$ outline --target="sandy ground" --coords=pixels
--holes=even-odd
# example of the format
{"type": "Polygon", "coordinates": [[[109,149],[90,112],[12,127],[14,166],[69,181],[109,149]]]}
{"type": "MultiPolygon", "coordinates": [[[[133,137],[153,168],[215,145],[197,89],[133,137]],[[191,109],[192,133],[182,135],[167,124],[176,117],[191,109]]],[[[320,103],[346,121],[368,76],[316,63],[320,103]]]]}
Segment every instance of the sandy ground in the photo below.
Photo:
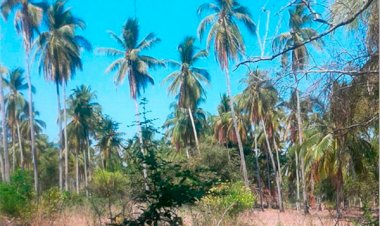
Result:
{"type": "MultiPolygon", "coordinates": [[[[315,211],[311,211],[310,215],[303,215],[302,213],[295,210],[287,210],[283,213],[281,213],[277,210],[273,209],[265,209],[265,211],[256,210],[248,211],[242,214],[233,222],[221,222],[220,225],[229,226],[331,226],[343,226],[354,225],[354,220],[360,219],[361,212],[357,210],[353,209],[345,213],[343,217],[338,221],[335,219],[334,210],[315,211]]],[[[93,220],[90,216],[88,211],[84,209],[77,209],[77,210],[64,213],[56,219],[49,221],[41,221],[37,220],[30,226],[88,226],[93,225],[93,220]]],[[[0,226],[13,226],[18,224],[9,219],[0,218],[0,226]]],[[[194,226],[201,226],[199,225],[193,224],[184,217],[184,221],[185,225],[194,226]]]]}

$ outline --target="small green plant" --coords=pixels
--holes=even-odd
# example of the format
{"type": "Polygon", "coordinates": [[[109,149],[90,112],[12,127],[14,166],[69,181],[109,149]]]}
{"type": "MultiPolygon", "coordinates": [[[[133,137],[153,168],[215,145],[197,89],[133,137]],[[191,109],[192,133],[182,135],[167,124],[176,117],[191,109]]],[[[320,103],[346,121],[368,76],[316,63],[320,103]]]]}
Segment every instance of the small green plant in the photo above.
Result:
{"type": "Polygon", "coordinates": [[[245,186],[242,182],[233,182],[235,183],[229,182],[231,183],[221,183],[217,185],[210,189],[209,194],[202,198],[198,204],[202,207],[205,207],[212,210],[213,212],[217,211],[218,212],[225,212],[231,216],[235,216],[245,210],[252,208],[253,204],[254,204],[255,198],[250,189],[245,186]]]}
{"type": "Polygon", "coordinates": [[[0,184],[0,212],[9,216],[16,217],[23,217],[29,213],[31,202],[33,198],[32,179],[28,172],[19,170],[14,172],[11,178],[10,183],[4,183],[0,184]]]}
{"type": "Polygon", "coordinates": [[[60,191],[58,187],[54,187],[43,193],[41,199],[40,204],[40,208],[45,217],[50,218],[52,218],[63,210],[67,197],[64,193],[60,191]]]}

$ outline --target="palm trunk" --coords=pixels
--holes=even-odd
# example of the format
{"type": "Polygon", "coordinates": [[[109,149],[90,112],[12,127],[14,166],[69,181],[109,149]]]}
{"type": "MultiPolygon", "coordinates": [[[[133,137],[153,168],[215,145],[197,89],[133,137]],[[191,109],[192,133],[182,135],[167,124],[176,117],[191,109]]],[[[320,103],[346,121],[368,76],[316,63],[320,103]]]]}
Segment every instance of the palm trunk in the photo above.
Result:
{"type": "Polygon", "coordinates": [[[189,115],[191,120],[193,131],[196,144],[196,147],[199,154],[200,154],[200,150],[199,145],[198,137],[196,129],[194,120],[192,112],[190,108],[188,108],[189,115]]]}
{"type": "MultiPolygon", "coordinates": [[[[139,105],[137,99],[134,99],[135,103],[136,117],[136,122],[138,131],[137,131],[140,144],[141,151],[144,156],[145,156],[145,153],[143,141],[143,137],[141,125],[139,109],[139,105]]],[[[145,188],[146,191],[149,191],[149,187],[147,183],[147,167],[145,163],[143,163],[143,173],[145,188]]]]}
{"type": "Polygon", "coordinates": [[[6,182],[9,182],[10,180],[10,169],[9,154],[7,136],[7,122],[5,110],[5,105],[3,89],[3,78],[1,74],[0,81],[0,107],[2,123],[2,138],[4,154],[4,178],[6,182]]]}
{"type": "Polygon", "coordinates": [[[300,199],[300,188],[299,171],[299,163],[298,154],[298,150],[295,150],[295,157],[296,171],[295,169],[296,173],[296,187],[297,191],[296,204],[297,211],[299,211],[300,207],[299,203],[300,199]]]}
{"type": "Polygon", "coordinates": [[[66,84],[67,83],[63,82],[63,97],[64,123],[65,127],[64,128],[64,140],[65,144],[64,153],[64,159],[65,177],[64,181],[65,185],[65,190],[68,191],[68,144],[67,125],[67,118],[66,99],[66,84]]]}
{"type": "MultiPolygon", "coordinates": [[[[91,155],[90,148],[91,148],[90,144],[90,140],[88,137],[87,144],[88,142],[87,151],[88,167],[88,180],[91,180],[91,166],[92,168],[91,161],[91,155]]],[[[86,185],[87,187],[87,184],[86,185]]]]}
{"type": "Polygon", "coordinates": [[[76,179],[76,193],[79,194],[79,164],[78,147],[75,152],[75,163],[76,179]]]}
{"type": "Polygon", "coordinates": [[[254,149],[255,157],[256,171],[256,175],[258,186],[260,198],[260,206],[261,210],[264,210],[263,203],[263,195],[261,181],[260,172],[260,168],[258,158],[257,141],[257,136],[254,125],[255,124],[251,123],[252,132],[254,135],[254,149]]]}
{"type": "Polygon", "coordinates": [[[0,152],[0,166],[1,176],[1,180],[3,181],[5,180],[4,169],[3,155],[1,149],[0,152]]]}
{"type": "Polygon", "coordinates": [[[12,172],[15,172],[16,166],[16,155],[15,151],[16,153],[15,142],[15,132],[13,127],[12,129],[12,172]]]}
{"type": "Polygon", "coordinates": [[[267,135],[265,122],[262,118],[261,121],[265,137],[269,155],[271,160],[272,166],[275,173],[276,184],[278,195],[278,203],[280,211],[280,212],[284,212],[283,204],[282,200],[281,187],[280,183],[279,170],[276,170],[276,165],[273,156],[270,144],[268,135],[267,135]]]}
{"type": "Polygon", "coordinates": [[[85,186],[86,195],[88,198],[88,190],[87,192],[88,184],[88,178],[87,163],[87,159],[86,152],[87,151],[83,150],[84,166],[84,170],[85,186]]]}
{"type": "Polygon", "coordinates": [[[37,156],[35,148],[35,137],[34,124],[33,105],[33,101],[32,86],[30,72],[30,53],[28,45],[24,45],[26,46],[26,69],[27,67],[26,74],[26,78],[28,86],[28,94],[29,104],[28,108],[29,118],[30,129],[31,147],[31,151],[33,164],[34,180],[34,188],[38,195],[38,163],[37,156]]]}
{"type": "Polygon", "coordinates": [[[282,181],[281,166],[279,154],[279,149],[276,142],[275,138],[273,136],[273,141],[275,149],[277,161],[277,165],[279,173],[280,182],[282,185],[282,181]]]}
{"type": "Polygon", "coordinates": [[[226,81],[227,87],[227,94],[230,100],[229,103],[230,105],[232,118],[235,131],[239,149],[241,164],[241,168],[245,185],[247,187],[249,187],[249,183],[245,159],[243,146],[242,142],[238,128],[236,116],[234,106],[234,98],[231,93],[231,89],[230,78],[228,67],[226,67],[225,72],[226,81]]]}
{"type": "Polygon", "coordinates": [[[59,161],[58,159],[59,167],[58,165],[59,171],[59,187],[62,192],[63,188],[63,170],[62,157],[63,153],[62,136],[62,129],[61,104],[61,100],[60,96],[59,85],[58,81],[56,81],[56,89],[58,108],[58,116],[59,134],[59,140],[58,138],[59,146],[59,161]]]}
{"type": "Polygon", "coordinates": [[[20,161],[21,169],[24,169],[24,159],[23,148],[22,144],[21,135],[20,128],[18,120],[16,120],[17,133],[19,146],[20,156],[20,161]]]}
{"type": "MultiPolygon", "coordinates": [[[[300,156],[300,166],[301,172],[302,186],[303,194],[304,210],[304,214],[309,214],[308,204],[307,199],[307,192],[306,188],[304,164],[304,160],[302,156],[300,156]]],[[[300,99],[298,87],[298,81],[296,77],[297,87],[296,91],[297,107],[297,115],[298,127],[299,143],[300,148],[301,146],[303,143],[303,142],[302,121],[301,116],[300,99]]]]}

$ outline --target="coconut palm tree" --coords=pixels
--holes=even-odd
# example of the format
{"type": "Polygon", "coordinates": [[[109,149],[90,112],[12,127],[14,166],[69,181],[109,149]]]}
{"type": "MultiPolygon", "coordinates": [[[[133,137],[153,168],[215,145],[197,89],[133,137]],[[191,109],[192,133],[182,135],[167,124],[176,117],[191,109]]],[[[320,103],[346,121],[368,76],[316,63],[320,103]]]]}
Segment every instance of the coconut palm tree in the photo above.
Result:
{"type": "MultiPolygon", "coordinates": [[[[96,116],[97,112],[99,112],[100,108],[99,104],[95,102],[96,96],[94,92],[87,86],[82,85],[74,89],[72,94],[69,96],[68,105],[68,114],[70,121],[67,126],[71,136],[75,138],[76,142],[76,150],[75,154],[76,162],[76,172],[79,171],[78,156],[79,151],[83,151],[85,186],[88,187],[88,181],[87,162],[88,158],[86,154],[86,149],[90,149],[89,139],[90,141],[90,135],[94,133],[96,123],[92,121],[96,116]]],[[[76,175],[76,189],[79,194],[79,177],[78,172],[76,175]]]]}
{"type": "Polygon", "coordinates": [[[0,67],[0,111],[2,124],[1,129],[2,127],[2,135],[3,153],[4,157],[3,168],[3,172],[4,176],[3,177],[4,181],[9,182],[10,180],[10,167],[9,156],[8,143],[7,122],[5,105],[4,92],[4,80],[3,75],[7,73],[7,69],[1,66],[0,67]]]}
{"type": "MultiPolygon", "coordinates": [[[[149,33],[143,40],[139,42],[139,26],[137,20],[129,18],[123,28],[121,36],[119,36],[112,32],[108,32],[111,36],[118,44],[121,49],[111,48],[98,48],[98,53],[111,57],[117,57],[117,59],[110,64],[106,71],[106,73],[116,72],[115,81],[116,85],[120,85],[124,80],[127,77],[129,85],[130,97],[135,101],[136,118],[136,122],[138,129],[138,135],[142,153],[145,153],[143,146],[143,137],[140,122],[140,118],[138,98],[148,85],[149,84],[154,84],[154,81],[152,77],[149,73],[149,69],[164,65],[161,61],[151,56],[145,55],[142,52],[147,50],[157,44],[160,40],[153,33],[149,33]]],[[[146,167],[144,167],[144,178],[147,177],[146,167]]]]}
{"type": "Polygon", "coordinates": [[[241,167],[244,180],[246,186],[249,186],[249,183],[246,166],[242,141],[238,129],[237,120],[234,107],[234,98],[232,97],[229,70],[229,64],[231,60],[236,60],[245,53],[245,47],[242,35],[239,29],[238,24],[240,21],[253,35],[255,30],[255,25],[247,8],[239,4],[238,0],[216,0],[212,3],[205,3],[198,8],[198,14],[201,14],[206,11],[211,13],[202,20],[198,28],[198,33],[202,39],[202,37],[208,27],[209,31],[207,38],[207,49],[209,49],[212,40],[214,44],[214,52],[221,67],[225,72],[227,87],[227,94],[230,99],[230,106],[233,123],[238,143],[241,161],[241,167]]]}
{"type": "MultiPolygon", "coordinates": [[[[284,211],[282,203],[281,186],[280,173],[280,169],[275,163],[272,151],[271,143],[271,139],[273,135],[273,128],[271,127],[272,121],[271,115],[273,115],[275,106],[277,102],[278,96],[277,92],[273,86],[270,82],[266,77],[264,73],[257,70],[257,71],[249,73],[247,78],[242,81],[247,85],[242,94],[239,98],[240,105],[247,111],[250,121],[252,132],[255,132],[255,126],[260,125],[263,130],[266,143],[266,147],[271,160],[272,165],[273,169],[276,173],[276,185],[278,192],[278,198],[279,206],[280,211],[284,211]]],[[[254,133],[255,139],[253,140],[257,141],[256,133],[254,133]]],[[[257,151],[255,151],[256,159],[258,158],[257,151]]]]}
{"type": "MultiPolygon", "coordinates": [[[[39,58],[39,64],[40,72],[42,71],[46,80],[55,82],[58,106],[59,142],[60,146],[59,163],[59,185],[62,190],[63,188],[63,167],[62,156],[64,148],[65,150],[65,180],[67,183],[68,177],[68,160],[67,139],[67,132],[65,129],[65,136],[62,135],[62,128],[61,105],[60,86],[63,85],[64,97],[65,100],[65,85],[75,74],[77,69],[82,70],[81,51],[81,47],[87,50],[91,50],[91,46],[87,40],[82,36],[76,34],[77,29],[83,30],[85,27],[85,23],[81,20],[77,18],[72,14],[70,9],[65,7],[65,1],[57,0],[47,9],[47,24],[48,30],[40,34],[36,41],[37,47],[37,54],[39,58]],[[62,138],[65,137],[65,143],[63,146],[62,138]]],[[[64,105],[64,120],[66,124],[66,108],[64,105]]],[[[65,188],[67,191],[68,187],[66,182],[65,188]]]]}
{"type": "Polygon", "coordinates": [[[118,132],[119,124],[111,119],[109,116],[102,116],[100,120],[100,125],[96,132],[96,138],[98,142],[96,146],[100,149],[102,162],[102,167],[105,169],[112,169],[112,156],[116,154],[118,149],[122,148],[122,137],[123,133],[118,132]]]}
{"type": "MultiPolygon", "coordinates": [[[[24,70],[20,68],[17,68],[9,72],[8,78],[5,82],[7,87],[9,90],[8,94],[5,97],[7,109],[7,113],[8,123],[10,127],[12,132],[13,154],[12,159],[13,157],[13,169],[15,166],[15,137],[17,133],[18,145],[20,157],[20,165],[23,169],[24,160],[24,156],[22,142],[22,138],[20,128],[20,117],[24,110],[27,110],[26,105],[28,104],[22,92],[28,89],[27,83],[25,83],[23,74],[24,70]]],[[[34,93],[35,90],[32,86],[32,92],[34,93]]]]}
{"type": "MultiPolygon", "coordinates": [[[[318,35],[318,32],[312,28],[308,27],[313,22],[313,15],[307,14],[307,8],[303,2],[299,2],[293,9],[289,10],[290,17],[289,20],[289,25],[290,31],[281,34],[273,40],[273,49],[277,52],[303,42],[311,37],[318,35]]],[[[298,130],[299,142],[300,146],[303,143],[302,130],[301,108],[300,103],[300,96],[298,88],[299,83],[297,73],[299,70],[303,70],[308,63],[309,56],[309,52],[306,45],[303,45],[295,49],[282,55],[281,61],[283,66],[288,66],[289,57],[291,56],[291,69],[294,75],[297,87],[296,89],[297,109],[297,114],[296,114],[298,130]]],[[[300,158],[300,164],[302,183],[304,210],[305,215],[309,213],[307,199],[306,186],[304,176],[304,160],[300,158]]],[[[321,49],[323,42],[319,39],[310,43],[317,49],[321,49]]]]}
{"type": "MultiPolygon", "coordinates": [[[[166,121],[163,126],[164,127],[168,128],[166,132],[166,137],[171,137],[171,143],[175,146],[177,151],[183,147],[187,147],[194,144],[195,137],[194,130],[201,132],[204,128],[206,123],[206,113],[201,108],[193,107],[191,111],[194,112],[190,118],[190,114],[189,110],[185,108],[180,108],[175,103],[172,107],[173,113],[169,115],[168,119],[166,121]]],[[[190,158],[190,154],[188,149],[186,148],[186,153],[188,158],[190,158]]]]}
{"type": "MultiPolygon", "coordinates": [[[[11,11],[15,11],[15,24],[17,32],[23,37],[24,50],[26,55],[25,59],[26,71],[26,78],[28,85],[28,97],[29,107],[28,112],[30,124],[31,126],[33,123],[33,104],[32,86],[30,70],[31,66],[31,51],[33,39],[36,32],[38,28],[41,23],[43,16],[43,12],[46,7],[46,4],[42,2],[37,3],[37,2],[30,0],[4,0],[0,7],[3,16],[7,19],[11,11]]],[[[38,193],[38,167],[35,146],[35,139],[34,134],[33,127],[30,128],[31,145],[31,149],[33,162],[34,180],[34,188],[38,193]]]]}
{"type": "Polygon", "coordinates": [[[168,61],[169,64],[177,70],[168,75],[163,82],[171,82],[168,88],[168,92],[173,95],[176,95],[178,100],[177,107],[186,109],[191,120],[196,147],[199,153],[199,145],[197,131],[193,117],[193,112],[198,102],[205,97],[205,91],[202,85],[209,83],[210,77],[206,69],[195,67],[195,65],[201,58],[205,58],[208,53],[204,50],[199,50],[194,46],[195,38],[191,37],[186,37],[182,43],[178,47],[179,56],[180,62],[172,60],[168,61]]]}

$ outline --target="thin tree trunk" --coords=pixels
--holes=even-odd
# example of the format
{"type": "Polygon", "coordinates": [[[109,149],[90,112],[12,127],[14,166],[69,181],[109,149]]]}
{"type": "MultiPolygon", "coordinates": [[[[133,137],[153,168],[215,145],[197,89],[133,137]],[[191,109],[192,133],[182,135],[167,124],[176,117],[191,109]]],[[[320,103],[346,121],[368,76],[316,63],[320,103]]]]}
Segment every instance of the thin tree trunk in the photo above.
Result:
{"type": "Polygon", "coordinates": [[[67,118],[66,99],[66,84],[67,83],[63,82],[63,102],[64,126],[65,124],[64,131],[64,159],[65,177],[64,182],[65,186],[65,190],[68,191],[68,142],[67,123],[67,118]]]}
{"type": "Polygon", "coordinates": [[[75,163],[76,179],[76,193],[79,194],[79,161],[78,156],[79,158],[78,153],[78,147],[75,152],[75,163]]]}
{"type": "Polygon", "coordinates": [[[277,165],[279,173],[280,182],[282,185],[282,178],[281,169],[280,158],[279,153],[279,149],[276,142],[275,138],[273,136],[273,141],[275,149],[277,162],[277,165]]]}
{"type": "Polygon", "coordinates": [[[39,189],[38,188],[38,163],[37,156],[35,148],[35,138],[34,123],[33,106],[33,102],[32,85],[30,71],[30,49],[27,44],[26,46],[25,44],[26,54],[26,66],[27,70],[26,71],[26,78],[28,86],[28,94],[29,104],[28,109],[29,117],[30,129],[31,147],[31,151],[33,164],[34,180],[34,188],[37,194],[38,194],[39,189]]]}
{"type": "Polygon", "coordinates": [[[61,100],[59,88],[59,84],[60,83],[56,82],[56,89],[58,108],[58,116],[59,134],[59,161],[58,159],[59,166],[58,164],[59,172],[59,187],[62,192],[63,189],[63,167],[62,158],[63,154],[62,135],[62,126],[61,107],[61,100]]]}
{"type": "MultiPolygon", "coordinates": [[[[141,125],[139,109],[139,105],[137,99],[134,99],[135,103],[136,117],[136,122],[138,131],[137,131],[139,139],[141,151],[144,156],[145,156],[145,152],[144,147],[142,130],[141,125]]],[[[149,191],[149,187],[147,183],[147,167],[145,163],[143,163],[143,173],[145,188],[146,191],[149,191]]]]}
{"type": "Polygon", "coordinates": [[[1,176],[1,180],[4,181],[5,179],[4,170],[4,166],[3,155],[1,149],[0,150],[0,166],[1,176]]]}
{"type": "Polygon", "coordinates": [[[252,132],[254,135],[254,150],[255,156],[256,172],[256,176],[259,190],[260,200],[260,206],[261,210],[264,210],[263,203],[263,194],[261,182],[260,169],[258,158],[257,141],[257,136],[254,125],[252,122],[251,125],[252,132]]]}
{"type": "Polygon", "coordinates": [[[12,129],[12,172],[15,172],[16,166],[16,153],[15,155],[16,150],[15,145],[15,132],[13,127],[12,129]]]}
{"type": "Polygon", "coordinates": [[[7,136],[7,122],[5,110],[5,105],[3,87],[3,76],[1,73],[0,82],[0,107],[2,123],[2,139],[4,154],[4,178],[6,182],[9,182],[10,180],[10,169],[9,154],[7,136]]]}
{"type": "Polygon", "coordinates": [[[192,125],[194,136],[196,144],[196,147],[199,154],[200,154],[200,150],[199,145],[198,137],[196,129],[194,120],[192,112],[189,106],[188,110],[192,125]]]}
{"type": "Polygon", "coordinates": [[[296,171],[296,187],[297,191],[296,204],[297,211],[299,211],[300,207],[299,203],[300,201],[300,188],[299,171],[299,165],[298,150],[295,150],[295,155],[296,171]]]}
{"type": "Polygon", "coordinates": [[[225,73],[227,88],[227,95],[230,99],[229,103],[230,105],[232,118],[236,136],[238,144],[240,156],[241,164],[241,168],[245,185],[247,187],[249,187],[249,183],[245,159],[243,146],[239,131],[238,129],[237,120],[234,107],[234,98],[231,93],[231,88],[229,70],[226,66],[225,73]]]}
{"type": "MultiPolygon", "coordinates": [[[[85,186],[86,195],[88,198],[88,189],[87,191],[88,185],[88,178],[87,163],[87,159],[86,152],[87,151],[83,150],[84,166],[84,170],[85,186]]],[[[87,148],[89,147],[88,138],[87,139],[87,148]]]]}
{"type": "MultiPolygon", "coordinates": [[[[297,76],[295,75],[297,86],[296,90],[297,108],[298,133],[299,137],[299,146],[301,147],[303,143],[302,121],[301,114],[300,99],[298,87],[298,83],[297,76]]],[[[307,194],[305,178],[304,161],[303,157],[301,155],[300,158],[300,164],[301,172],[302,186],[303,194],[304,210],[304,214],[309,214],[308,204],[307,199],[307,194]]]]}
{"type": "Polygon", "coordinates": [[[91,166],[92,168],[91,161],[92,163],[91,158],[91,153],[90,149],[91,149],[90,143],[90,139],[88,137],[87,144],[88,142],[87,150],[88,166],[88,180],[91,180],[91,166]]]}
{"type": "Polygon", "coordinates": [[[20,128],[18,120],[16,120],[16,124],[17,132],[19,147],[20,155],[20,161],[21,169],[24,169],[24,159],[23,148],[22,144],[21,135],[20,128]]]}
{"type": "Polygon", "coordinates": [[[280,211],[280,212],[284,212],[283,204],[282,200],[281,187],[280,183],[279,170],[276,170],[276,165],[273,156],[269,140],[269,138],[266,131],[265,121],[262,119],[261,118],[261,122],[263,129],[265,137],[269,155],[271,160],[272,166],[276,175],[275,177],[276,179],[276,184],[278,195],[278,203],[280,211]]]}

